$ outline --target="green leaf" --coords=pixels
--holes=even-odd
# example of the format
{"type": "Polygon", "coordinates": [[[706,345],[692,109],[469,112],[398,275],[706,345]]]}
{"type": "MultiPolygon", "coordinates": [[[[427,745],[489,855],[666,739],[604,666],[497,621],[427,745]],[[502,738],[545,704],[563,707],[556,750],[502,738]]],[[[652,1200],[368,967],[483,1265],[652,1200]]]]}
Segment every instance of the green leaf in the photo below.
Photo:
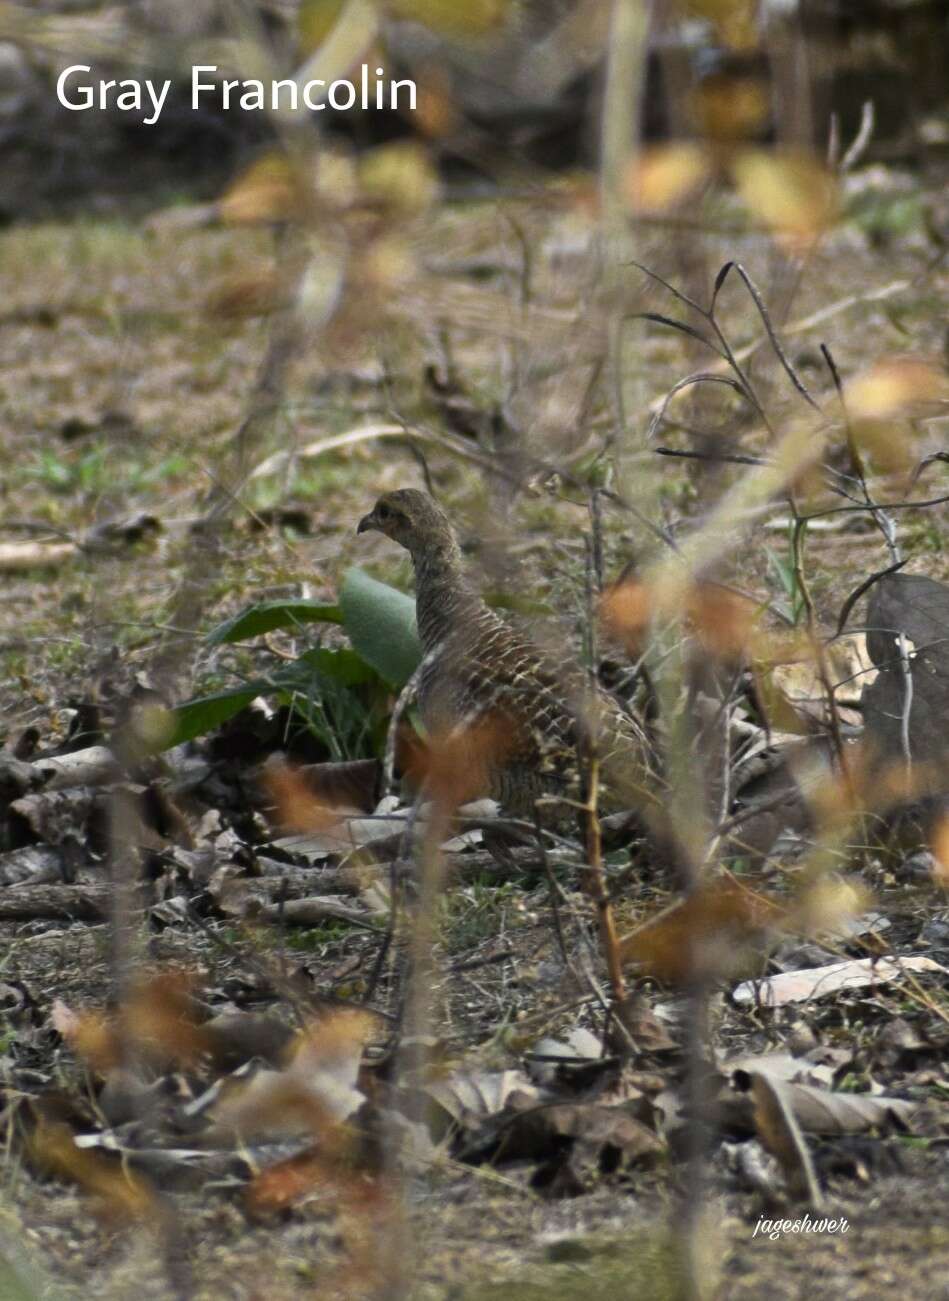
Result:
{"type": "Polygon", "coordinates": [[[340,607],[303,599],[293,600],[275,600],[252,605],[232,618],[220,624],[208,634],[207,641],[212,645],[239,642],[282,628],[317,622],[341,623],[343,617],[340,607]]]}
{"type": "Polygon", "coordinates": [[[276,681],[283,687],[299,682],[311,680],[314,674],[330,679],[347,688],[359,686],[378,681],[379,674],[354,650],[346,648],[337,649],[315,648],[304,653],[282,673],[277,675],[276,681]]]}
{"type": "Polygon", "coordinates": [[[230,719],[259,695],[272,690],[272,684],[261,681],[248,685],[194,699],[172,710],[172,727],[162,746],[166,749],[183,743],[208,732],[230,719]]]}
{"type": "Polygon", "coordinates": [[[408,681],[421,659],[421,648],[416,625],[415,600],[387,584],[375,580],[356,567],[347,571],[340,589],[339,600],[345,629],[355,650],[391,687],[400,688],[408,681]]]}

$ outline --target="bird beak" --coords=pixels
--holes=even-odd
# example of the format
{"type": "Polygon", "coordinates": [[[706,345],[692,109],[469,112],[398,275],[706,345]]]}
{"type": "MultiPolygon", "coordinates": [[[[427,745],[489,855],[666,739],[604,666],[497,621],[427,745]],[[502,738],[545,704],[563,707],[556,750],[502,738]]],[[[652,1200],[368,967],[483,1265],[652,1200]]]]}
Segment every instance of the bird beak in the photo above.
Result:
{"type": "Polygon", "coordinates": [[[357,535],[378,528],[374,512],[370,512],[360,520],[356,530],[357,535]]]}

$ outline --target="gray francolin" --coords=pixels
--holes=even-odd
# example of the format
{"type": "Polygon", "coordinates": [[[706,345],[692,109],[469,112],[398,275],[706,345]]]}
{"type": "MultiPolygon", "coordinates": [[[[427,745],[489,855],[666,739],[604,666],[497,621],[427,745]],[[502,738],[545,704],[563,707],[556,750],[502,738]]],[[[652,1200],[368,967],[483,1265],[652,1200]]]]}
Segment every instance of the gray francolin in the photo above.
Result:
{"type": "Polygon", "coordinates": [[[556,662],[486,606],[466,576],[461,551],[449,518],[429,495],[409,488],[383,495],[359,524],[356,532],[379,531],[408,550],[415,570],[417,624],[424,655],[419,680],[419,711],[432,738],[482,736],[482,744],[451,749],[452,762],[470,766],[464,798],[490,793],[509,813],[550,823],[567,821],[583,792],[578,752],[597,755],[600,778],[600,807],[605,811],[654,807],[658,790],[647,737],[641,726],[603,688],[590,686],[587,676],[575,661],[556,662]]]}

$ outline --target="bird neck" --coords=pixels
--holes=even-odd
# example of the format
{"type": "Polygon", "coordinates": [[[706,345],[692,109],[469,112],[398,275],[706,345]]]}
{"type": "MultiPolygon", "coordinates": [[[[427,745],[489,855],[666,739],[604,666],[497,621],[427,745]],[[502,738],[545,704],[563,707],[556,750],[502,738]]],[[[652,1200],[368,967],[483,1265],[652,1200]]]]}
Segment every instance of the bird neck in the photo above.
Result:
{"type": "Polygon", "coordinates": [[[434,650],[458,624],[458,620],[477,612],[482,606],[481,599],[473,589],[465,573],[460,550],[454,538],[413,551],[412,556],[416,579],[417,624],[420,638],[425,652],[434,650]]]}

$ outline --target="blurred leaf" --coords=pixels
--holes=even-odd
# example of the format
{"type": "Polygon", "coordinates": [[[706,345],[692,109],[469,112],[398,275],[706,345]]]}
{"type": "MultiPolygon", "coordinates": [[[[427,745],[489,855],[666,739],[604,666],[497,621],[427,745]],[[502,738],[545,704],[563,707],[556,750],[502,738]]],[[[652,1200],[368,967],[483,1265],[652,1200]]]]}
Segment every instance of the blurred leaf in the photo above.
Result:
{"type": "Polygon", "coordinates": [[[702,134],[712,142],[733,142],[758,136],[766,126],[769,115],[769,102],[766,88],[760,79],[748,76],[740,77],[717,74],[706,78],[693,90],[691,99],[693,111],[702,134]]]}
{"type": "Polygon", "coordinates": [[[424,80],[418,82],[416,108],[412,118],[413,126],[420,136],[437,139],[449,136],[459,123],[459,115],[451,94],[451,83],[445,70],[436,64],[426,64],[424,70],[424,80]]]}
{"type": "Polygon", "coordinates": [[[331,830],[338,825],[345,808],[332,797],[328,798],[310,783],[305,772],[283,762],[269,763],[262,776],[262,783],[275,810],[275,820],[283,835],[331,830]]]}
{"type": "Polygon", "coordinates": [[[413,743],[407,738],[405,747],[406,775],[413,786],[424,789],[441,810],[452,810],[491,791],[491,772],[503,766],[506,759],[519,743],[519,724],[517,719],[498,708],[463,726],[456,726],[425,741],[417,737],[413,743]]]}
{"type": "Polygon", "coordinates": [[[342,813],[357,812],[371,814],[377,804],[381,781],[382,767],[380,760],[374,759],[316,764],[294,767],[274,756],[267,764],[262,775],[262,781],[274,805],[279,824],[299,832],[323,830],[338,823],[342,813]]]}
{"type": "Polygon", "coordinates": [[[710,175],[711,161],[706,150],[698,143],[676,142],[671,144],[645,149],[629,170],[626,182],[629,201],[636,210],[663,211],[673,207],[691,195],[710,175]]]}
{"type": "Polygon", "coordinates": [[[807,719],[800,716],[784,691],[774,678],[773,672],[765,665],[755,662],[752,666],[757,697],[765,716],[764,720],[768,727],[776,731],[808,736],[812,731],[812,725],[807,719]]]}
{"type": "Polygon", "coordinates": [[[911,418],[938,413],[944,408],[949,409],[949,382],[943,370],[922,358],[914,357],[896,357],[879,360],[847,384],[846,393],[848,411],[853,421],[911,418]]]}
{"type": "Polygon", "coordinates": [[[303,624],[318,622],[342,623],[342,612],[339,606],[304,599],[294,600],[274,600],[253,605],[232,618],[219,625],[208,634],[207,640],[210,645],[219,645],[247,640],[281,628],[295,628],[303,624]]]}
{"type": "Polygon", "coordinates": [[[867,911],[872,901],[868,891],[857,882],[834,875],[825,875],[806,882],[802,887],[786,920],[786,925],[798,934],[825,936],[846,934],[847,925],[856,917],[867,911]]]}
{"type": "Polygon", "coordinates": [[[246,272],[235,278],[230,278],[216,285],[206,297],[203,312],[211,319],[230,321],[242,320],[269,314],[275,310],[280,301],[277,281],[273,268],[261,267],[254,271],[246,272]]]}
{"type": "Polygon", "coordinates": [[[758,10],[758,0],[687,0],[686,9],[690,13],[706,19],[715,25],[717,36],[726,44],[735,49],[752,49],[758,44],[757,14],[758,10]]]}
{"type": "Polygon", "coordinates": [[[837,210],[837,191],[833,177],[819,162],[804,154],[779,154],[762,150],[742,150],[732,161],[732,170],[738,191],[753,215],[773,232],[776,238],[795,248],[812,244],[831,223],[837,210]]]}
{"type": "Polygon", "coordinates": [[[345,0],[301,0],[297,18],[297,28],[299,44],[303,52],[310,53],[321,45],[335,26],[343,9],[345,0]]]}
{"type": "Polygon", "coordinates": [[[491,31],[502,23],[510,6],[508,0],[423,0],[388,0],[387,9],[393,18],[415,21],[442,35],[460,37],[479,36],[491,31]]]}
{"type": "Polygon", "coordinates": [[[650,975],[670,984],[684,986],[696,979],[716,980],[760,960],[765,935],[782,917],[784,909],[767,898],[728,880],[720,880],[701,887],[686,899],[673,905],[639,927],[621,942],[622,963],[634,963],[650,975]]]}
{"type": "Polygon", "coordinates": [[[374,579],[359,569],[353,568],[346,573],[339,594],[344,626],[354,648],[392,687],[401,688],[409,679],[421,660],[421,648],[416,625],[415,600],[400,591],[374,579]]]}
{"type": "Polygon", "coordinates": [[[257,159],[242,173],[219,200],[218,207],[222,221],[234,224],[251,224],[284,221],[298,219],[305,211],[307,204],[307,188],[299,172],[284,154],[272,152],[257,159]]]}
{"type": "Polygon", "coordinates": [[[80,1149],[68,1124],[61,1121],[52,1121],[41,1117],[29,1140],[29,1151],[34,1161],[54,1178],[74,1183],[101,1201],[109,1212],[124,1219],[160,1221],[162,1210],[153,1187],[146,1179],[127,1168],[118,1158],[80,1149]]]}
{"type": "Polygon", "coordinates": [[[949,813],[941,815],[930,833],[930,846],[934,862],[932,872],[934,884],[945,890],[949,888],[949,813]]]}
{"type": "Polygon", "coordinates": [[[364,155],[359,168],[363,197],[383,207],[406,213],[423,211],[432,205],[440,192],[440,182],[428,151],[424,146],[409,140],[376,147],[364,155]]]}

